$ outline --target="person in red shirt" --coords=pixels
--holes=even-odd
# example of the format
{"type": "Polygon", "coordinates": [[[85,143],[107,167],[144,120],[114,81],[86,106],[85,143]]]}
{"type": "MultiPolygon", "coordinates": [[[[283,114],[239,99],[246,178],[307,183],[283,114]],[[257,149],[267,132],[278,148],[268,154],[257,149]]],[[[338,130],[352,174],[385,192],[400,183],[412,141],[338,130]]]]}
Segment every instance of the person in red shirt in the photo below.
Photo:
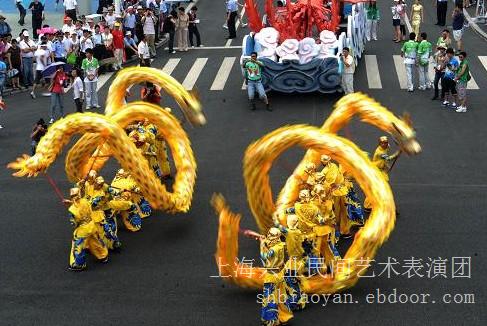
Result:
{"type": "Polygon", "coordinates": [[[63,65],[61,65],[56,72],[52,79],[49,89],[51,93],[51,100],[50,119],[49,123],[52,124],[55,120],[55,111],[58,107],[60,117],[64,117],[63,104],[63,100],[64,88],[65,80],[67,80],[66,74],[64,72],[63,65]]]}
{"type": "Polygon", "coordinates": [[[155,85],[149,82],[147,82],[145,86],[141,90],[141,100],[144,101],[148,102],[153,104],[160,105],[160,104],[162,97],[159,88],[155,85]]]}
{"type": "Polygon", "coordinates": [[[113,66],[114,70],[118,70],[122,69],[123,58],[124,44],[124,37],[123,32],[121,29],[121,25],[118,21],[114,23],[114,28],[111,33],[112,33],[113,37],[113,44],[114,54],[116,61],[113,66]]]}

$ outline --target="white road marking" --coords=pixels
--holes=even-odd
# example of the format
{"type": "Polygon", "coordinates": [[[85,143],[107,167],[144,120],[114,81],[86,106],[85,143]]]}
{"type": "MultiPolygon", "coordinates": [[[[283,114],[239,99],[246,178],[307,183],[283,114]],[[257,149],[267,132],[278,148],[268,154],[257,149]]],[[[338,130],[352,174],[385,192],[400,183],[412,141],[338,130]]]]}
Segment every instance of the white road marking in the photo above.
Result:
{"type": "Polygon", "coordinates": [[[98,75],[97,90],[98,92],[108,81],[112,76],[115,73],[113,72],[109,72],[111,73],[106,73],[99,76],[98,75]]]}
{"type": "Polygon", "coordinates": [[[208,58],[197,58],[187,75],[182,84],[185,89],[190,90],[192,90],[198,78],[207,62],[208,58]]]}
{"type": "Polygon", "coordinates": [[[394,62],[396,70],[397,75],[401,89],[407,89],[407,80],[406,71],[404,63],[404,58],[403,58],[399,55],[393,55],[394,62]]]}
{"type": "MultiPolygon", "coordinates": [[[[412,31],[412,27],[409,20],[407,13],[405,13],[405,22],[408,32],[411,33],[412,31]]],[[[405,37],[408,39],[408,36],[405,37]]]]}
{"type": "Polygon", "coordinates": [[[182,59],[178,58],[173,58],[169,59],[162,69],[163,72],[169,75],[171,75],[174,70],[180,61],[182,59]]]}
{"type": "Polygon", "coordinates": [[[478,90],[479,88],[479,87],[475,80],[474,79],[473,75],[470,71],[471,78],[468,82],[467,85],[467,89],[474,90],[478,90]]]}
{"type": "Polygon", "coordinates": [[[368,85],[370,89],[382,89],[382,85],[378,66],[377,56],[375,55],[365,55],[366,73],[367,75],[368,85]]]}
{"type": "Polygon", "coordinates": [[[219,69],[211,87],[210,90],[223,90],[228,78],[236,59],[236,57],[225,57],[219,69]]]}

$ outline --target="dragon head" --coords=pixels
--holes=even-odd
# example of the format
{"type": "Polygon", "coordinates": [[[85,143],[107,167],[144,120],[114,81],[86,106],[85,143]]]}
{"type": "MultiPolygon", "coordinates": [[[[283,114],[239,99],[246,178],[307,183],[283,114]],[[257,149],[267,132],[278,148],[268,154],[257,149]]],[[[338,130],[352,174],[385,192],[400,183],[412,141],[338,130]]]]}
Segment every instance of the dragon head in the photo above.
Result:
{"type": "Polygon", "coordinates": [[[421,147],[416,138],[416,134],[412,125],[412,121],[409,113],[404,113],[400,123],[391,122],[394,129],[393,134],[394,139],[395,139],[402,151],[409,155],[415,155],[421,153],[421,147]]]}
{"type": "Polygon", "coordinates": [[[180,106],[183,113],[185,117],[189,122],[193,126],[201,126],[206,124],[206,119],[203,112],[200,101],[198,92],[195,90],[188,92],[190,96],[185,96],[181,97],[182,102],[180,106]]]}
{"type": "Polygon", "coordinates": [[[15,170],[19,170],[12,175],[18,177],[23,177],[25,176],[30,177],[37,176],[39,172],[44,171],[47,167],[47,165],[43,163],[43,161],[40,155],[35,155],[31,157],[25,153],[22,157],[17,158],[15,162],[11,162],[6,167],[15,170]]]}

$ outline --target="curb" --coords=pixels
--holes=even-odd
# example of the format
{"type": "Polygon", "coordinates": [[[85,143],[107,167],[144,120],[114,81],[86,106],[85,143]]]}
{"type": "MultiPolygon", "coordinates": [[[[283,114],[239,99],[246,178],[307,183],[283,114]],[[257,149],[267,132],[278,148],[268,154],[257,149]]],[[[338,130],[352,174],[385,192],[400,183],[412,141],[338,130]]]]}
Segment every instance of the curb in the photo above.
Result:
{"type": "Polygon", "coordinates": [[[481,37],[485,40],[487,40],[487,33],[481,29],[475,21],[469,14],[465,8],[463,9],[463,13],[466,18],[468,22],[470,27],[481,37]]]}

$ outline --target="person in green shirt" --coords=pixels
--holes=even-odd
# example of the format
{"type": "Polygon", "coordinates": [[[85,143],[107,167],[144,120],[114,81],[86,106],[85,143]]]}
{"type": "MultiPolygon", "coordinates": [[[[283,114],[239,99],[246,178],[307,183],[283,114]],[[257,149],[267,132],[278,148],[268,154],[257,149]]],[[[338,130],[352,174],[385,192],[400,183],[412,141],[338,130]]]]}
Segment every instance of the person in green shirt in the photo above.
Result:
{"type": "Polygon", "coordinates": [[[459,104],[458,109],[457,107],[456,112],[461,113],[465,113],[467,110],[466,104],[467,100],[467,96],[466,92],[467,88],[467,83],[471,78],[469,70],[470,66],[468,60],[466,59],[467,53],[463,51],[459,53],[460,65],[459,66],[456,75],[454,79],[457,83],[457,93],[459,104]]]}
{"type": "Polygon", "coordinates": [[[367,41],[373,40],[377,40],[377,28],[380,17],[379,9],[377,8],[376,1],[371,0],[368,5],[366,9],[367,11],[366,32],[366,37],[367,41]]]}
{"type": "Polygon", "coordinates": [[[86,49],[85,53],[86,57],[82,62],[81,68],[83,71],[85,76],[84,81],[85,85],[86,103],[86,110],[90,110],[92,108],[100,108],[98,103],[97,86],[97,81],[99,65],[98,61],[93,55],[93,49],[86,49]]]}
{"type": "Polygon", "coordinates": [[[408,92],[413,92],[414,88],[414,81],[413,70],[416,63],[418,43],[415,41],[416,35],[413,31],[409,36],[409,40],[402,45],[401,51],[401,55],[404,59],[404,62],[406,69],[407,76],[408,92]]]}
{"type": "Polygon", "coordinates": [[[429,76],[429,67],[430,59],[432,52],[432,45],[427,39],[427,34],[423,31],[420,36],[420,42],[417,49],[419,82],[418,90],[422,90],[431,89],[431,82],[429,76]]]}
{"type": "Polygon", "coordinates": [[[252,110],[256,109],[254,98],[257,91],[260,99],[266,104],[266,108],[268,111],[272,111],[272,109],[269,104],[269,103],[262,81],[261,71],[264,65],[261,61],[257,60],[257,53],[252,51],[250,60],[244,61],[243,65],[244,73],[246,80],[248,95],[252,110]]]}

